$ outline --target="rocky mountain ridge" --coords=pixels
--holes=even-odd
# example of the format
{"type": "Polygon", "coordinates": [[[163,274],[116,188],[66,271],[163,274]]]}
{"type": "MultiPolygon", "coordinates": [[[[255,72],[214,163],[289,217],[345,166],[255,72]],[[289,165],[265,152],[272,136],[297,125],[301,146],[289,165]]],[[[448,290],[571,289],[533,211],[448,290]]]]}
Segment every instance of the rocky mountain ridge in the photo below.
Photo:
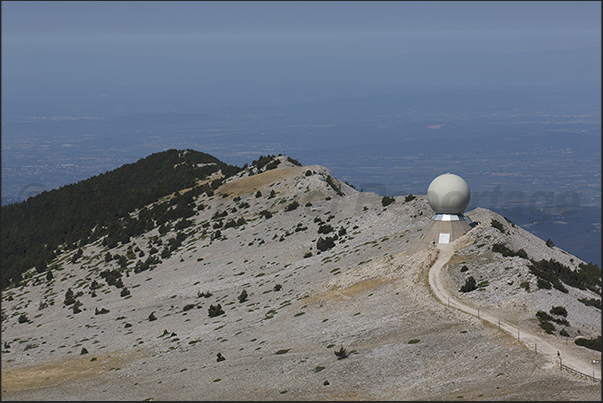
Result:
{"type": "MultiPolygon", "coordinates": [[[[22,285],[2,291],[2,390],[4,399],[203,400],[316,400],[418,400],[422,399],[535,400],[557,398],[596,400],[601,386],[550,367],[550,363],[479,320],[452,311],[430,296],[425,274],[434,258],[430,249],[409,256],[406,251],[433,214],[424,195],[397,196],[392,202],[374,193],[361,192],[333,177],[327,167],[301,166],[286,156],[278,156],[224,178],[217,171],[208,180],[219,185],[187,197],[194,214],[166,222],[126,241],[108,245],[104,238],[58,256],[45,274],[30,269],[22,285]]],[[[570,286],[547,289],[530,268],[534,261],[553,259],[576,273],[586,262],[546,243],[492,211],[479,208],[466,213],[477,225],[457,242],[455,255],[448,264],[444,282],[463,299],[537,332],[541,326],[535,313],[563,306],[566,316],[552,316],[553,332],[542,336],[563,342],[600,336],[600,292],[570,286]],[[499,243],[512,251],[524,250],[528,257],[504,256],[492,248],[499,243]],[[476,289],[464,293],[459,291],[470,275],[476,279],[476,289]]],[[[162,198],[157,204],[172,202],[186,196],[185,191],[162,198]]],[[[595,354],[594,350],[573,345],[579,355],[595,354]]],[[[131,212],[134,218],[151,210],[150,206],[131,212]]]]}

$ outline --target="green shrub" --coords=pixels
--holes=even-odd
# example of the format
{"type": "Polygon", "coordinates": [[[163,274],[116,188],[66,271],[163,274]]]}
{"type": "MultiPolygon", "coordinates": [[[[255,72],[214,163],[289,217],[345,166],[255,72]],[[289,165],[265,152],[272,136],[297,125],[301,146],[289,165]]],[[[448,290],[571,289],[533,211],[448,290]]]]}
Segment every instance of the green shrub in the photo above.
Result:
{"type": "Polygon", "coordinates": [[[333,178],[329,175],[326,179],[327,184],[335,191],[337,195],[342,196],[345,194],[341,191],[340,185],[336,184],[333,178]]]}
{"type": "Polygon", "coordinates": [[[67,305],[71,305],[76,302],[76,298],[71,288],[68,288],[68,289],[65,294],[64,305],[69,306],[67,305]]]}
{"type": "Polygon", "coordinates": [[[493,219],[491,221],[491,225],[492,227],[497,229],[502,233],[504,234],[505,232],[503,224],[497,220],[493,219]]]}
{"type": "Polygon", "coordinates": [[[551,283],[541,278],[538,278],[537,281],[537,285],[539,289],[551,289],[551,283]]]}
{"type": "Polygon", "coordinates": [[[395,198],[393,197],[387,196],[383,196],[383,197],[381,201],[383,207],[385,207],[395,202],[395,198]]]}
{"type": "Polygon", "coordinates": [[[541,321],[549,321],[553,319],[549,314],[541,310],[540,310],[534,315],[541,321]]]}
{"type": "Polygon", "coordinates": [[[148,320],[151,321],[155,321],[157,319],[155,315],[154,316],[154,312],[151,312],[149,316],[148,315],[148,320]]]}
{"type": "Polygon", "coordinates": [[[579,264],[578,270],[573,270],[557,261],[553,259],[548,260],[532,261],[532,265],[528,266],[531,273],[551,283],[553,287],[565,293],[569,291],[563,286],[562,282],[568,285],[585,290],[586,289],[599,293],[601,288],[601,271],[596,264],[579,264]]]}
{"type": "Polygon", "coordinates": [[[467,278],[465,283],[460,289],[461,292],[466,293],[474,290],[478,288],[477,285],[476,280],[472,277],[474,276],[471,276],[467,278]]]}
{"type": "Polygon", "coordinates": [[[29,321],[29,320],[26,315],[27,314],[21,314],[18,319],[18,323],[28,323],[29,321]]]}
{"type": "Polygon", "coordinates": [[[497,243],[492,246],[492,251],[502,254],[505,257],[512,257],[517,256],[526,259],[528,259],[527,253],[522,249],[517,250],[519,251],[514,251],[508,248],[504,245],[500,243],[497,243]]]}
{"type": "Polygon", "coordinates": [[[553,321],[554,322],[564,326],[569,327],[570,325],[570,323],[564,318],[554,318],[553,321]]]}
{"type": "Polygon", "coordinates": [[[80,313],[81,311],[80,307],[83,305],[79,300],[77,300],[73,303],[72,308],[72,310],[74,314],[80,313]]]}
{"type": "Polygon", "coordinates": [[[297,201],[293,201],[293,202],[286,206],[285,211],[290,211],[295,210],[298,206],[299,208],[299,203],[297,201]]]}
{"type": "Polygon", "coordinates": [[[553,241],[549,238],[548,240],[547,238],[546,245],[547,246],[552,248],[554,245],[553,241]]]}
{"type": "Polygon", "coordinates": [[[601,310],[601,299],[589,298],[581,298],[577,300],[588,306],[592,306],[600,310],[601,310]]]}
{"type": "Polygon", "coordinates": [[[247,301],[248,294],[247,294],[246,290],[242,290],[242,291],[238,298],[239,302],[242,303],[246,301],[247,301]]]}
{"type": "Polygon", "coordinates": [[[338,358],[338,360],[347,358],[349,355],[349,353],[345,348],[341,347],[341,349],[337,351],[334,351],[334,353],[338,358]]]}
{"type": "Polygon", "coordinates": [[[601,351],[601,335],[600,335],[595,338],[588,339],[580,337],[575,340],[575,344],[579,346],[581,346],[598,351],[601,351]]]}
{"type": "Polygon", "coordinates": [[[265,156],[261,155],[257,160],[252,161],[252,165],[257,167],[258,171],[259,170],[272,161],[277,156],[269,154],[268,154],[265,156]]]}
{"type": "Polygon", "coordinates": [[[540,323],[540,327],[548,334],[553,334],[555,328],[553,324],[547,321],[541,321],[540,323]]]}
{"type": "Polygon", "coordinates": [[[562,306],[554,306],[550,309],[550,313],[554,315],[562,316],[566,317],[567,315],[567,310],[562,306]]]}
{"type": "Polygon", "coordinates": [[[318,232],[320,234],[325,234],[329,233],[333,231],[333,227],[329,224],[319,225],[318,232]]]}
{"type": "MultiPolygon", "coordinates": [[[[119,270],[115,269],[112,270],[106,269],[99,274],[101,278],[105,279],[105,280],[110,287],[112,285],[118,288],[122,288],[123,287],[123,283],[121,278],[122,276],[121,272],[119,270]]],[[[122,262],[126,264],[128,263],[126,262],[122,262]]],[[[124,266],[126,265],[122,264],[120,265],[124,266]]]]}
{"type": "Polygon", "coordinates": [[[273,216],[271,212],[265,209],[261,211],[260,210],[259,215],[266,218],[267,219],[271,218],[273,216]]]}
{"type": "Polygon", "coordinates": [[[530,289],[530,283],[527,281],[523,281],[520,285],[520,287],[526,290],[527,291],[531,290],[530,289]]]}
{"type": "Polygon", "coordinates": [[[317,249],[321,251],[325,251],[334,247],[335,245],[335,237],[326,237],[324,240],[321,236],[317,241],[317,249]]]}
{"type": "Polygon", "coordinates": [[[302,165],[298,160],[291,157],[287,156],[287,160],[291,163],[296,166],[302,166],[302,165]]]}
{"type": "Polygon", "coordinates": [[[278,159],[276,159],[266,165],[266,170],[271,170],[277,168],[281,161],[278,159]]]}
{"type": "Polygon", "coordinates": [[[221,315],[225,313],[220,304],[216,305],[218,306],[210,305],[210,307],[208,309],[208,313],[209,317],[215,317],[221,315]]]}
{"type": "Polygon", "coordinates": [[[412,193],[406,196],[405,197],[405,202],[409,202],[415,199],[416,198],[412,193]]]}

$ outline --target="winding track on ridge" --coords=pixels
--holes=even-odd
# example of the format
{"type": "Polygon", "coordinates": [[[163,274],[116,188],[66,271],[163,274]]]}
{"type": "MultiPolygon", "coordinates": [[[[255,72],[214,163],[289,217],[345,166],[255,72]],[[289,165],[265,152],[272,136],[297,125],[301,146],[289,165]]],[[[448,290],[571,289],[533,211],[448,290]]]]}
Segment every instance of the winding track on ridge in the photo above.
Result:
{"type": "Polygon", "coordinates": [[[454,254],[456,241],[449,244],[441,244],[437,246],[439,250],[436,260],[429,271],[428,277],[432,295],[436,297],[440,303],[474,316],[500,327],[500,329],[510,333],[511,336],[516,337],[527,347],[531,349],[535,349],[537,353],[546,357],[552,367],[558,364],[557,352],[560,352],[563,365],[587,375],[593,376],[600,381],[601,379],[601,374],[600,370],[593,370],[591,363],[584,360],[584,359],[577,357],[563,342],[555,343],[545,340],[538,335],[534,334],[529,331],[510,324],[498,319],[490,313],[482,311],[479,308],[466,304],[455,299],[444,286],[440,274],[442,270],[448,263],[454,254]]]}

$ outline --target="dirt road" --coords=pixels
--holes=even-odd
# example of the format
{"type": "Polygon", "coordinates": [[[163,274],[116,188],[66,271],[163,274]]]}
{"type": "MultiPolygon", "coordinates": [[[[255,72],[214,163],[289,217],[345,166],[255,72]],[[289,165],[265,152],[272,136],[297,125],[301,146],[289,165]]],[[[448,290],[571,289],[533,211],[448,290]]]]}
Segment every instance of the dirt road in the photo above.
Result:
{"type": "Polygon", "coordinates": [[[438,245],[439,252],[436,260],[429,272],[429,283],[432,295],[442,303],[454,309],[470,314],[495,325],[502,331],[506,331],[536,353],[545,356],[552,367],[557,366],[561,363],[583,374],[592,376],[601,381],[601,370],[594,368],[592,362],[576,355],[574,345],[568,345],[561,341],[555,343],[545,340],[538,335],[530,332],[526,329],[502,321],[489,312],[485,312],[478,307],[468,305],[455,299],[442,283],[440,274],[455,252],[455,242],[448,244],[442,244],[438,245]]]}

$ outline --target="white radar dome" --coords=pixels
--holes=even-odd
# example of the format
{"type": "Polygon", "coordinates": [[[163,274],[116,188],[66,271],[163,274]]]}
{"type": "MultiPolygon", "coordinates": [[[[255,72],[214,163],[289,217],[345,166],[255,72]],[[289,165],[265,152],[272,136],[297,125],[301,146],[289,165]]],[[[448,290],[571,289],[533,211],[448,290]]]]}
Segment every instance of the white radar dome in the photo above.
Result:
{"type": "Polygon", "coordinates": [[[427,198],[429,204],[436,214],[462,214],[468,205],[470,200],[470,191],[468,186],[464,179],[457,175],[449,173],[445,173],[435,178],[428,187],[427,198]]]}

